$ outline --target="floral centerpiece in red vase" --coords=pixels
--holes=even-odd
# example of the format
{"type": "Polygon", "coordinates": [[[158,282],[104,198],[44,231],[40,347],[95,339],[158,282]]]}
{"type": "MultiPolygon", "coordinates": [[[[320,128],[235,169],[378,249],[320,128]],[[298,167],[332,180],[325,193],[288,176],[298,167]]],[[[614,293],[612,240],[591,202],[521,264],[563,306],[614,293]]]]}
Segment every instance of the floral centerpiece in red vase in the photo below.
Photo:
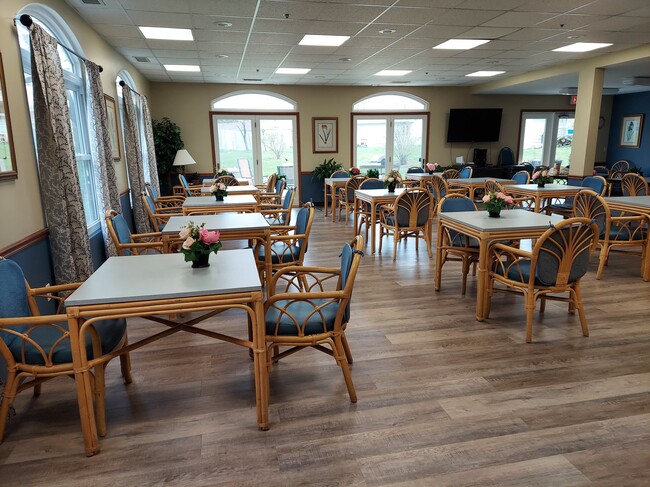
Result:
{"type": "Polygon", "coordinates": [[[484,208],[487,210],[490,217],[499,217],[501,210],[507,205],[511,205],[515,203],[512,197],[502,192],[489,192],[482,199],[484,208]]]}
{"type": "Polygon", "coordinates": [[[222,246],[220,239],[220,231],[210,231],[204,228],[204,222],[199,227],[191,221],[186,227],[182,227],[179,236],[183,241],[180,251],[184,254],[185,262],[192,262],[192,268],[209,267],[209,256],[212,252],[217,253],[222,246]]]}

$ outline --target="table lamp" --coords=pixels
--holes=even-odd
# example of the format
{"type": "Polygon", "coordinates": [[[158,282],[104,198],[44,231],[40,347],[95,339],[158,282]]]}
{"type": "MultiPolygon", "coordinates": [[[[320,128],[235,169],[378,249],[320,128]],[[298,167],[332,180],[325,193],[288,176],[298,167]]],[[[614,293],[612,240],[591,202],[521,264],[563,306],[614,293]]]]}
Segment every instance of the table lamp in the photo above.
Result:
{"type": "Polygon", "coordinates": [[[196,164],[196,162],[189,153],[186,149],[181,149],[177,151],[173,164],[173,166],[181,166],[181,172],[184,173],[184,166],[194,164],[196,164]]]}

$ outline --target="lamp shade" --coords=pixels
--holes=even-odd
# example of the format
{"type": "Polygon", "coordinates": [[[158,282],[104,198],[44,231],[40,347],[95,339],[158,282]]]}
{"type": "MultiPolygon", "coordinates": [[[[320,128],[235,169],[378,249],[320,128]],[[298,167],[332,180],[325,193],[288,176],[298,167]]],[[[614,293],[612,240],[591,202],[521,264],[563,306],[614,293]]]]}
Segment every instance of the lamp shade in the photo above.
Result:
{"type": "Polygon", "coordinates": [[[187,165],[196,164],[196,161],[192,157],[186,149],[182,149],[177,151],[173,164],[173,166],[183,166],[187,165]]]}

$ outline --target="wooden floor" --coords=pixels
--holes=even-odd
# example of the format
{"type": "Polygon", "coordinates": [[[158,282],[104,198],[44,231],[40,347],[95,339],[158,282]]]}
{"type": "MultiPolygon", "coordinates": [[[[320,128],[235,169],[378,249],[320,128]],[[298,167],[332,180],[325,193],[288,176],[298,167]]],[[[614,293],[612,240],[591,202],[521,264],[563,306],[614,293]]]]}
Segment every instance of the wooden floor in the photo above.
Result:
{"type": "MultiPolygon", "coordinates": [[[[397,263],[392,263],[392,241],[385,241],[383,256],[365,255],[356,283],[348,335],[355,361],[351,371],[359,399],[357,404],[350,404],[342,376],[331,357],[309,349],[281,361],[271,372],[270,431],[256,429],[252,364],[246,351],[236,346],[192,335],[176,335],[132,353],[134,382],[126,387],[120,381],[118,360],[108,367],[107,416],[108,434],[101,442],[102,452],[91,459],[84,456],[73,383],[63,378],[45,385],[41,396],[34,400],[28,392],[19,397],[0,454],[0,484],[4,486],[290,486],[299,485],[392,486],[650,486],[650,284],[640,280],[638,257],[614,254],[601,282],[595,280],[595,260],[583,285],[591,336],[583,338],[577,316],[569,315],[564,304],[549,302],[544,316],[536,315],[533,344],[524,343],[524,307],[519,297],[496,295],[489,320],[481,324],[474,319],[476,279],[469,279],[467,296],[460,296],[460,264],[446,264],[441,292],[434,292],[434,260],[429,260],[423,244],[416,255],[413,240],[400,244],[397,263]]],[[[352,225],[334,224],[317,211],[307,262],[335,266],[342,243],[352,238],[352,225]]],[[[243,316],[234,312],[214,318],[214,327],[245,335],[243,316]]],[[[155,325],[134,318],[129,325],[130,338],[141,336],[155,325]]]]}

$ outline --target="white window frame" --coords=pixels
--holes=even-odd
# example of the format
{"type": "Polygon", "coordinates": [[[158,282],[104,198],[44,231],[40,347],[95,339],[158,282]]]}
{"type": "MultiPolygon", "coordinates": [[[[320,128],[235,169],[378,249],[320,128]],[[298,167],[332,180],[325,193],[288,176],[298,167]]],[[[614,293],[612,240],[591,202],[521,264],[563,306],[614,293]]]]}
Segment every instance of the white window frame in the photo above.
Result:
{"type": "Polygon", "coordinates": [[[575,112],[571,111],[537,111],[531,110],[521,112],[519,135],[518,160],[518,164],[523,164],[525,122],[529,119],[537,119],[545,121],[545,129],[544,133],[546,136],[543,142],[541,164],[550,167],[555,165],[557,141],[558,137],[559,121],[562,116],[568,116],[575,119],[575,112]]]}
{"type": "Polygon", "coordinates": [[[425,100],[417,96],[410,93],[398,91],[384,91],[386,92],[375,93],[362,98],[353,103],[352,110],[354,112],[361,113],[384,112],[398,113],[401,112],[429,112],[429,103],[425,100]],[[365,108],[359,107],[359,105],[375,98],[383,97],[384,96],[394,96],[407,98],[420,104],[420,108],[411,107],[402,109],[389,109],[379,106],[375,108],[365,108]]]}
{"type": "Polygon", "coordinates": [[[297,101],[280,94],[263,90],[237,90],[239,91],[230,92],[210,101],[210,110],[222,112],[280,112],[284,111],[289,112],[297,112],[297,101]],[[230,107],[226,108],[214,106],[221,101],[237,96],[241,96],[243,95],[262,95],[267,96],[281,100],[291,105],[291,107],[284,107],[262,108],[256,107],[255,109],[247,108],[234,108],[230,107]]]}

